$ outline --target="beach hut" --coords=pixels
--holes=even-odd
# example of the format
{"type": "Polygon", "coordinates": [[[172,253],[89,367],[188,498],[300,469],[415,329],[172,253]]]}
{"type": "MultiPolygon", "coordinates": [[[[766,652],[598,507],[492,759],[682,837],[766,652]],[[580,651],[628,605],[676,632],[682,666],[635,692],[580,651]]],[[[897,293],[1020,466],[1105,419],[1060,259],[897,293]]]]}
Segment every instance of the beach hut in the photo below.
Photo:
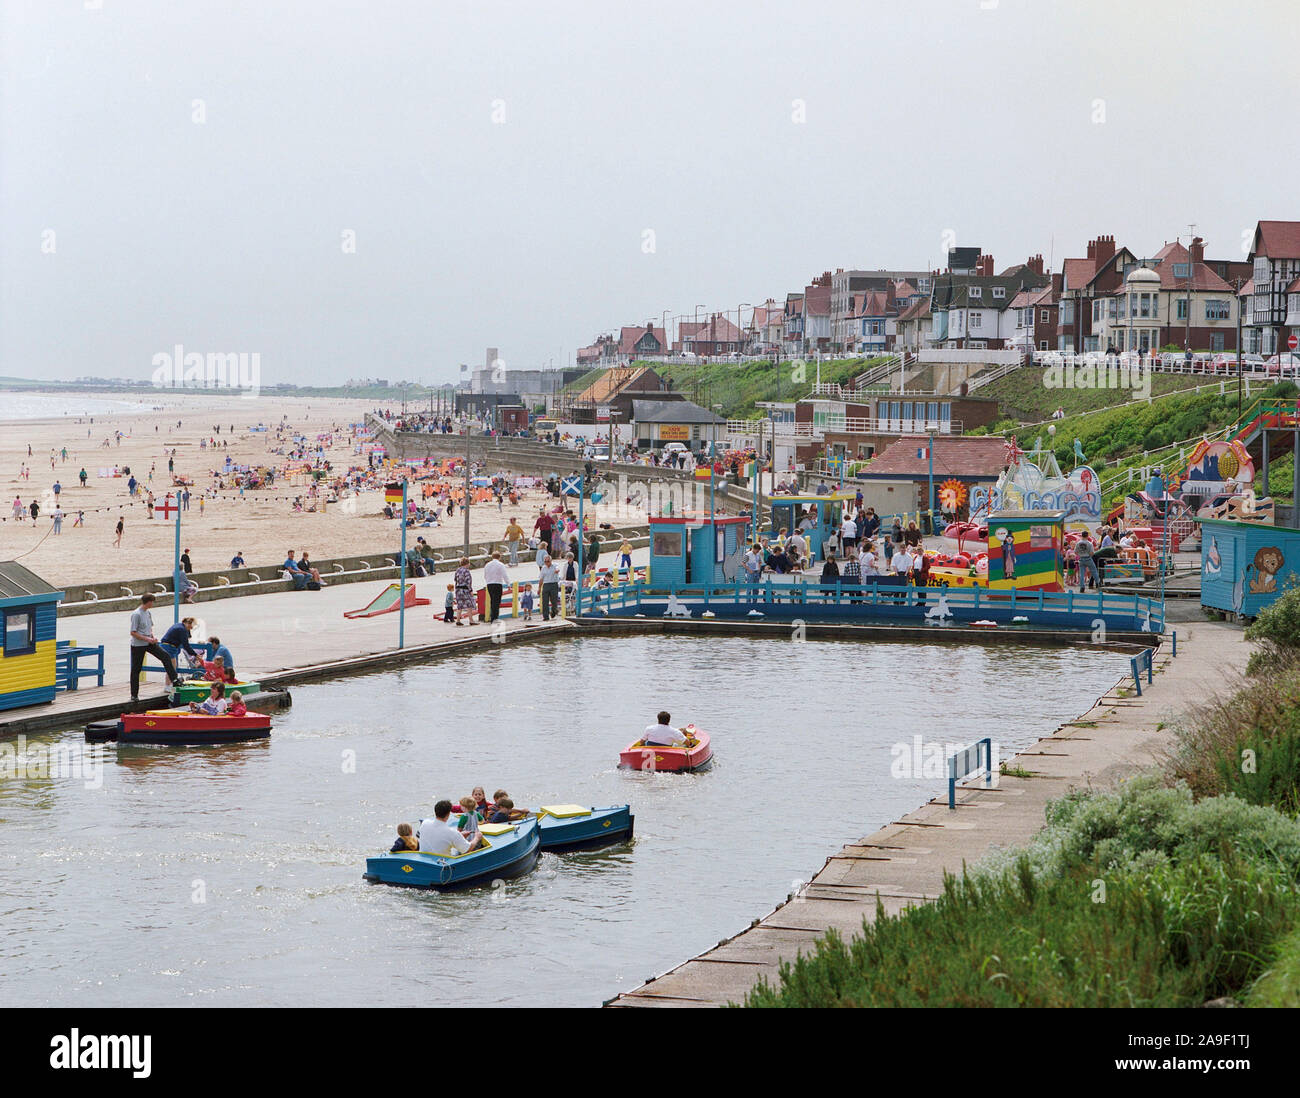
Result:
{"type": "Polygon", "coordinates": [[[988,518],[988,585],[991,590],[1044,591],[1064,591],[1064,568],[1063,555],[1065,523],[1068,512],[1062,510],[1004,511],[994,511],[988,518]]]}
{"type": "Polygon", "coordinates": [[[1250,618],[1275,601],[1300,573],[1300,530],[1252,521],[1197,519],[1201,529],[1201,602],[1203,606],[1250,618]]]}
{"type": "Polygon", "coordinates": [[[651,549],[650,575],[656,585],[726,583],[733,583],[740,573],[740,562],[744,552],[744,538],[751,521],[748,516],[689,514],[649,518],[651,549]]]}
{"type": "Polygon", "coordinates": [[[53,701],[56,693],[56,624],[57,606],[64,594],[23,566],[14,562],[0,562],[0,614],[3,618],[3,630],[0,634],[0,711],[53,701]]]}

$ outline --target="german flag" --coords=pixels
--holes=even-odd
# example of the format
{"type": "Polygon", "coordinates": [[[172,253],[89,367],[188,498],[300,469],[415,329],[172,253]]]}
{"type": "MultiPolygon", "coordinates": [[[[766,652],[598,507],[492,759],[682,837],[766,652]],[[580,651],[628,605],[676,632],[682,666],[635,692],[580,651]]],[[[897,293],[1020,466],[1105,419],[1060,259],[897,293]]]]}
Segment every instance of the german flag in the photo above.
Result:
{"type": "Polygon", "coordinates": [[[399,482],[387,483],[385,489],[385,502],[391,504],[401,504],[403,499],[403,484],[399,482]]]}

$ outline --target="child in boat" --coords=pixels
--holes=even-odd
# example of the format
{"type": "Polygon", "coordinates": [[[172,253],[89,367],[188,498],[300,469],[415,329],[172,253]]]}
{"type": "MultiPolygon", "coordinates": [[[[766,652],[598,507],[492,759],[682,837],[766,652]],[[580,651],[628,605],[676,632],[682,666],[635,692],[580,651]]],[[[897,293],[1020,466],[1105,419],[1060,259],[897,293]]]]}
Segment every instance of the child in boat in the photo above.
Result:
{"type": "Polygon", "coordinates": [[[462,812],[457,822],[457,828],[470,844],[470,851],[478,848],[483,843],[483,837],[479,829],[479,818],[474,797],[471,795],[467,798],[462,798],[461,802],[462,812]]]}
{"type": "Polygon", "coordinates": [[[205,669],[204,680],[211,682],[229,682],[233,680],[225,668],[224,657],[218,655],[211,661],[205,661],[203,665],[205,669]]]}
{"type": "Polygon", "coordinates": [[[493,807],[487,800],[483,787],[475,787],[473,791],[472,795],[480,820],[486,820],[490,808],[493,807]]]}
{"type": "Polygon", "coordinates": [[[498,824],[511,822],[514,805],[513,800],[502,793],[496,800],[494,811],[487,822],[498,824]]]}
{"type": "Polygon", "coordinates": [[[246,716],[248,712],[240,691],[236,690],[231,693],[227,715],[238,717],[246,716]]]}
{"type": "Polygon", "coordinates": [[[397,826],[397,839],[391,848],[389,853],[395,853],[418,850],[418,843],[414,836],[411,824],[403,822],[397,826]]]}
{"type": "Polygon", "coordinates": [[[454,584],[447,584],[447,591],[444,606],[444,621],[450,624],[454,619],[454,584]]]}
{"type": "Polygon", "coordinates": [[[524,584],[521,592],[520,601],[520,605],[524,621],[531,621],[534,602],[531,586],[530,584],[524,584]]]}
{"type": "Polygon", "coordinates": [[[189,707],[191,712],[202,713],[209,715],[219,715],[224,714],[227,708],[227,702],[224,695],[224,685],[219,682],[213,682],[210,687],[209,696],[201,703],[191,702],[189,707]]]}

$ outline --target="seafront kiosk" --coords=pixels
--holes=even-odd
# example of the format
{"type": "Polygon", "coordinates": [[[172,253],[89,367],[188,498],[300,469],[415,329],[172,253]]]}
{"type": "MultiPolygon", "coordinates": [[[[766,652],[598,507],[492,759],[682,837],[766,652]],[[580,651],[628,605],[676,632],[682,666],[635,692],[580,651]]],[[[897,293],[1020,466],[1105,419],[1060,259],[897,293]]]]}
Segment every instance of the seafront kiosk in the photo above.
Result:
{"type": "Polygon", "coordinates": [[[740,562],[745,550],[745,534],[751,522],[749,515],[733,516],[684,513],[680,515],[667,515],[650,518],[650,575],[656,585],[726,583],[734,583],[741,571],[740,562]]]}
{"type": "Polygon", "coordinates": [[[64,594],[23,566],[12,562],[0,562],[0,616],[3,630],[0,634],[0,711],[54,701],[57,688],[57,606],[64,594]]]}
{"type": "Polygon", "coordinates": [[[987,578],[989,590],[1044,591],[1063,591],[1065,587],[1064,566],[1064,535],[1067,512],[1063,510],[1004,511],[993,511],[988,520],[987,578]]]}
{"type": "Polygon", "coordinates": [[[776,538],[783,528],[792,534],[806,517],[813,519],[812,524],[805,533],[811,559],[815,561],[824,560],[823,544],[832,533],[838,534],[842,527],[845,505],[855,502],[856,491],[838,491],[823,495],[779,495],[771,497],[772,528],[769,533],[771,537],[776,538]]]}
{"type": "Polygon", "coordinates": [[[1283,593],[1289,581],[1300,576],[1300,530],[1255,521],[1197,518],[1201,531],[1201,606],[1248,618],[1255,617],[1283,593]]]}

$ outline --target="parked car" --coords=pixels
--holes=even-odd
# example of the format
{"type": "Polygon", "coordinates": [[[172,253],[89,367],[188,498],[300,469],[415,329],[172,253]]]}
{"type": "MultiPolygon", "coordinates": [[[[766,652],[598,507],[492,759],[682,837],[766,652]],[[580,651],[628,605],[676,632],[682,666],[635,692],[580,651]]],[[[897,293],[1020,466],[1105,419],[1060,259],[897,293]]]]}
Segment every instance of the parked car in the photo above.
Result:
{"type": "Polygon", "coordinates": [[[1300,353],[1292,352],[1285,352],[1269,357],[1265,363],[1267,373],[1282,376],[1296,376],[1298,368],[1300,368],[1300,353]]]}
{"type": "Polygon", "coordinates": [[[681,442],[669,442],[664,445],[662,452],[665,455],[671,452],[684,453],[689,453],[689,447],[681,442]]]}

